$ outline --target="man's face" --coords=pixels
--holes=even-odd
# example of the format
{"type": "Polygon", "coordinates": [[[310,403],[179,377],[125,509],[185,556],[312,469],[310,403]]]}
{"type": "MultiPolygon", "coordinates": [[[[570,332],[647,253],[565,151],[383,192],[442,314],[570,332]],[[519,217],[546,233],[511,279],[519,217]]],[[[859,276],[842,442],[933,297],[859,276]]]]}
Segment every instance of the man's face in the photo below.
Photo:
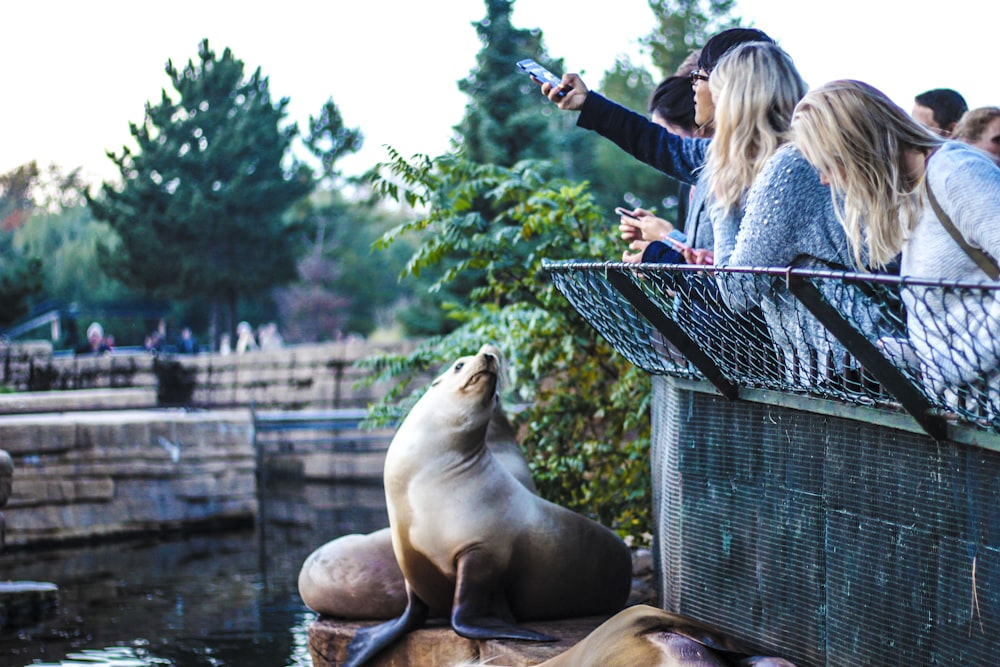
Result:
{"type": "Polygon", "coordinates": [[[937,134],[943,136],[947,136],[947,132],[940,127],[934,119],[932,110],[928,107],[919,104],[915,104],[911,114],[912,118],[921,124],[930,129],[937,134]]]}

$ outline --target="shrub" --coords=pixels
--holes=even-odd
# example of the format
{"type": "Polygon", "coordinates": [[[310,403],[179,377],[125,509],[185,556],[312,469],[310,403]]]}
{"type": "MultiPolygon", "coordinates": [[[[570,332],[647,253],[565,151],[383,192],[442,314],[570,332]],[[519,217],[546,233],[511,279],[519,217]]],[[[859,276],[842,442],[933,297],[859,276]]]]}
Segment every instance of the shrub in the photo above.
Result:
{"type": "Polygon", "coordinates": [[[425,339],[411,354],[377,356],[365,361],[375,380],[391,380],[395,388],[371,413],[375,422],[397,416],[415,401],[422,385],[407,394],[412,380],[437,370],[458,356],[475,352],[485,341],[497,344],[506,356],[505,406],[524,405],[511,415],[542,496],[583,513],[626,535],[641,538],[650,532],[649,413],[650,377],[621,358],[581,317],[555,287],[542,267],[543,259],[618,260],[622,251],[617,235],[617,218],[595,206],[587,185],[546,178],[546,163],[522,162],[511,168],[474,164],[453,153],[434,159],[419,155],[406,161],[393,151],[390,162],[378,166],[371,181],[380,195],[407,203],[424,213],[386,233],[376,246],[384,249],[403,236],[417,237],[417,248],[402,272],[403,278],[437,270],[440,276],[430,289],[439,289],[467,271],[482,275],[464,302],[447,303],[444,307],[459,326],[448,334],[425,339]]]}

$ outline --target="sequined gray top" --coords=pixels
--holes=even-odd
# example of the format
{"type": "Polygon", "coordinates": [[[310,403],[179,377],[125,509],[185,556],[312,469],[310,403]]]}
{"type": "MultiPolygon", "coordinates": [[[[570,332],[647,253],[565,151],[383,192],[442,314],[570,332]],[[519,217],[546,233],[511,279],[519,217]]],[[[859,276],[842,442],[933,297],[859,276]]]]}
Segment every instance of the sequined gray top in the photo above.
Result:
{"type": "MultiPolygon", "coordinates": [[[[745,196],[745,208],[724,214],[713,212],[716,266],[785,267],[848,269],[854,265],[847,238],[836,215],[829,188],[821,183],[818,172],[809,164],[795,146],[786,143],[769,159],[745,196]]],[[[741,312],[759,304],[776,345],[783,357],[787,381],[808,386],[831,373],[841,374],[851,362],[842,346],[787,290],[781,281],[765,276],[720,273],[718,282],[723,298],[731,308],[741,312]]],[[[857,292],[844,290],[836,281],[818,285],[835,307],[873,337],[877,336],[878,305],[868,302],[857,292]]]]}
{"type": "Polygon", "coordinates": [[[821,184],[818,172],[809,164],[794,145],[786,144],[778,149],[765,165],[746,195],[744,211],[722,216],[712,216],[715,229],[715,263],[719,266],[731,265],[736,266],[777,267],[824,264],[828,266],[853,267],[854,263],[844,231],[836,216],[829,188],[821,184]]]}

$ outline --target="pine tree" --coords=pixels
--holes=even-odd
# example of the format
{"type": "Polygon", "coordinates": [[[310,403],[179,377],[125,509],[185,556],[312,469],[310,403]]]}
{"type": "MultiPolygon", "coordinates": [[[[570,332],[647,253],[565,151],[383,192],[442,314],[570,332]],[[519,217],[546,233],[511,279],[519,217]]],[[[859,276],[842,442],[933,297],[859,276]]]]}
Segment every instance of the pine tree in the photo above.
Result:
{"type": "Polygon", "coordinates": [[[516,29],[510,22],[513,0],[486,0],[487,15],[482,21],[473,24],[483,45],[477,57],[477,65],[467,78],[459,83],[459,89],[469,96],[464,119],[457,128],[466,157],[476,163],[511,166],[521,159],[549,159],[555,156],[554,134],[548,119],[552,112],[550,105],[538,92],[538,85],[515,66],[518,60],[531,58],[560,70],[561,62],[548,63],[542,47],[542,33],[538,30],[516,29]]]}
{"type": "Polygon", "coordinates": [[[152,295],[178,299],[200,298],[228,306],[230,330],[235,323],[238,299],[295,279],[298,229],[283,220],[283,213],[313,187],[312,171],[291,159],[289,169],[282,166],[298,127],[283,124],[288,98],[272,103],[268,80],[258,69],[244,79],[244,64],[227,49],[218,57],[205,39],[199,46],[197,63],[190,60],[182,71],[168,61],[166,70],[176,95],[164,91],[158,104],[147,103],[143,124],[129,124],[137,149],[124,148],[120,154],[108,154],[120,171],[122,184],[104,183],[97,197],[87,197],[97,219],[107,221],[117,235],[117,243],[102,246],[100,256],[107,271],[124,283],[152,295]]]}
{"type": "Polygon", "coordinates": [[[732,15],[736,5],[735,0],[647,0],[657,19],[657,26],[639,42],[649,49],[654,64],[664,77],[673,73],[691,51],[699,48],[714,34],[725,29],[740,26],[741,19],[732,15]]]}

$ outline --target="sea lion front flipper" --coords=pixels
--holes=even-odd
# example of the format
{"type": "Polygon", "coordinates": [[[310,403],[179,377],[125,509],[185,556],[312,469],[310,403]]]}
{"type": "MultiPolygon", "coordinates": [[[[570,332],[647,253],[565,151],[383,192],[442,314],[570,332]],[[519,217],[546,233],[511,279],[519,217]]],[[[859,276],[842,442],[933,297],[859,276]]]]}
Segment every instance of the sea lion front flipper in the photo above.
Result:
{"type": "Polygon", "coordinates": [[[500,574],[488,552],[482,549],[473,548],[465,551],[457,559],[455,593],[452,609],[451,626],[458,635],[470,639],[517,639],[542,642],[557,641],[557,638],[530,630],[517,625],[499,583],[500,574]]]}
{"type": "Polygon", "coordinates": [[[391,621],[359,629],[355,634],[347,649],[348,657],[341,667],[360,667],[365,664],[378,653],[412,630],[422,627],[429,615],[429,606],[411,591],[408,591],[408,602],[406,608],[401,616],[391,621]]]}

